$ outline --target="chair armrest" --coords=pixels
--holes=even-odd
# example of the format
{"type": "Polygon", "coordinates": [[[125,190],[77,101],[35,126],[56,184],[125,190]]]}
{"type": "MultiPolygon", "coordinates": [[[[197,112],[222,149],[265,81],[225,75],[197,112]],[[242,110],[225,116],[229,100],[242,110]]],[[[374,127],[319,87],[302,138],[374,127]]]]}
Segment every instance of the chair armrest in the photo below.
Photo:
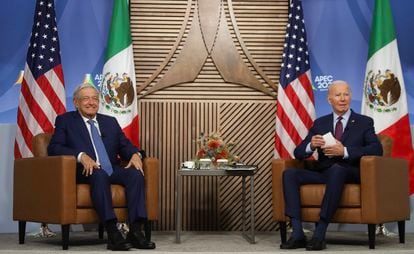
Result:
{"type": "Polygon", "coordinates": [[[282,178],[283,172],[288,168],[304,168],[305,166],[304,161],[293,159],[272,159],[272,195],[273,217],[274,221],[286,221],[287,219],[285,215],[285,205],[283,191],[283,183],[282,178]]]}
{"type": "Polygon", "coordinates": [[[159,160],[155,158],[151,157],[146,157],[143,162],[143,167],[145,178],[144,176],[145,181],[146,199],[146,203],[148,220],[157,220],[158,218],[159,191],[159,160]]]}
{"type": "Polygon", "coordinates": [[[76,216],[76,159],[72,156],[51,156],[47,157],[41,157],[16,159],[14,163],[13,208],[13,220],[41,222],[59,224],[70,224],[75,222],[76,216]]]}
{"type": "Polygon", "coordinates": [[[378,224],[391,221],[404,220],[408,219],[410,214],[409,201],[409,189],[408,162],[404,159],[375,156],[363,156],[360,163],[361,185],[361,194],[362,220],[366,223],[378,224]]]}

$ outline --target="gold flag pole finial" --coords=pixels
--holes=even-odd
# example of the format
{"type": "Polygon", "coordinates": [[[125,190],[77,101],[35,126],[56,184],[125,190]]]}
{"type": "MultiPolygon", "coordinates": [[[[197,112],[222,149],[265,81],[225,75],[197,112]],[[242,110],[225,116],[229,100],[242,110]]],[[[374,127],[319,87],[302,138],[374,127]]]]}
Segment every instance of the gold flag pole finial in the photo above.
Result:
{"type": "Polygon", "coordinates": [[[19,74],[14,84],[15,85],[22,84],[23,80],[24,72],[24,70],[21,70],[19,73],[19,74]]]}
{"type": "Polygon", "coordinates": [[[92,78],[90,73],[86,73],[84,78],[83,83],[87,83],[89,84],[94,85],[92,78]]]}

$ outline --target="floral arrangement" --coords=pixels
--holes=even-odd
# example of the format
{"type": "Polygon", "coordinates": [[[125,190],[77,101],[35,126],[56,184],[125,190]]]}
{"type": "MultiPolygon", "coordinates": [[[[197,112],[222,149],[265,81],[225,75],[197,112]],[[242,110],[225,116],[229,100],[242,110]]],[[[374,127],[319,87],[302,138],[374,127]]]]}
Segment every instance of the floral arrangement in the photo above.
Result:
{"type": "Polygon", "coordinates": [[[205,158],[210,158],[215,165],[218,159],[227,159],[229,163],[239,160],[238,156],[233,155],[230,150],[234,145],[233,143],[225,143],[221,137],[219,133],[215,132],[208,136],[205,136],[204,133],[201,133],[199,138],[197,141],[199,148],[196,154],[196,159],[199,160],[205,158]]]}

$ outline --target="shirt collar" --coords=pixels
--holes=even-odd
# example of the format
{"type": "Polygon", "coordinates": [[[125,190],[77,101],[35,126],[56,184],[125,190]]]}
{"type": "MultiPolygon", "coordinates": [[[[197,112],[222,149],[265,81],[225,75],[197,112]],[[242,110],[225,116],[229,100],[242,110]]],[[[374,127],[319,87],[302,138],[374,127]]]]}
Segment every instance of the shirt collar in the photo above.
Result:
{"type": "MultiPolygon", "coordinates": [[[[349,109],[347,112],[342,115],[343,121],[346,122],[347,122],[351,114],[351,110],[349,109]]],[[[334,112],[333,111],[334,122],[336,122],[336,121],[339,116],[339,115],[334,112]]]]}
{"type": "MultiPolygon", "coordinates": [[[[85,123],[85,124],[89,123],[87,121],[91,119],[85,117],[80,113],[78,112],[85,123]]],[[[95,121],[93,122],[96,123],[97,123],[97,116],[95,115],[91,120],[95,121]]]]}

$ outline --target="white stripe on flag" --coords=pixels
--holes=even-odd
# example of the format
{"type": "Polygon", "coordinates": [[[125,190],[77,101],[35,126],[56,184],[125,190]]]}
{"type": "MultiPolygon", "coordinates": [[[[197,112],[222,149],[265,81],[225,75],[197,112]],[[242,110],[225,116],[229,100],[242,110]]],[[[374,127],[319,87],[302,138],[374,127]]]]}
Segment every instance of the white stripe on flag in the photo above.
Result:
{"type": "Polygon", "coordinates": [[[19,97],[21,98],[19,102],[19,107],[25,122],[28,128],[33,135],[33,136],[44,131],[35,118],[30,110],[29,106],[28,106],[24,96],[19,97]]]}
{"type": "Polygon", "coordinates": [[[305,138],[308,132],[307,128],[304,124],[302,120],[297,113],[296,109],[294,108],[289,99],[286,95],[284,89],[278,89],[278,103],[283,106],[286,115],[290,120],[300,136],[303,140],[305,138]]]}
{"type": "Polygon", "coordinates": [[[282,144],[289,153],[292,158],[294,157],[293,155],[293,151],[296,146],[294,142],[292,140],[289,134],[284,127],[284,126],[278,117],[276,117],[276,127],[277,131],[276,132],[282,144]]]}
{"type": "Polygon", "coordinates": [[[16,142],[18,146],[20,153],[24,159],[26,157],[31,157],[33,156],[32,152],[31,152],[26,144],[24,139],[20,128],[17,128],[16,138],[16,142]]]}
{"type": "Polygon", "coordinates": [[[64,86],[56,73],[54,68],[52,68],[52,69],[45,73],[44,75],[51,85],[52,88],[55,94],[56,94],[63,105],[66,105],[66,96],[64,86]]]}
{"type": "Polygon", "coordinates": [[[274,149],[274,158],[280,158],[280,154],[279,154],[277,149],[274,149]]]}
{"type": "Polygon", "coordinates": [[[50,103],[43,91],[39,86],[37,82],[34,78],[30,69],[27,65],[25,71],[24,79],[25,79],[28,85],[28,87],[34,99],[52,124],[57,115],[53,107],[50,103]]]}
{"type": "MultiPolygon", "coordinates": [[[[291,83],[292,88],[300,99],[310,119],[314,120],[315,118],[314,107],[313,102],[309,96],[309,94],[304,88],[305,84],[301,84],[300,80],[298,78],[291,83]]],[[[307,79],[308,77],[309,82],[311,82],[310,75],[310,71],[307,71],[306,73],[307,79]]]]}

